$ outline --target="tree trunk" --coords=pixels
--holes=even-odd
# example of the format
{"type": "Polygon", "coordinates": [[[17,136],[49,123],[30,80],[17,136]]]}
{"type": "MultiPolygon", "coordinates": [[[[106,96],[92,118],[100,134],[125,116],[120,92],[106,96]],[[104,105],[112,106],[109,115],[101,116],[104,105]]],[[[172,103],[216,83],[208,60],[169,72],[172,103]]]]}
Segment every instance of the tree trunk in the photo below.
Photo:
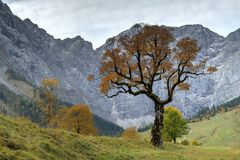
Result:
{"type": "Polygon", "coordinates": [[[50,127],[51,119],[51,104],[49,103],[47,107],[48,110],[46,111],[48,112],[47,115],[47,119],[48,127],[50,127]]]}
{"type": "Polygon", "coordinates": [[[77,131],[77,133],[80,134],[80,128],[78,126],[77,131]]]}
{"type": "Polygon", "coordinates": [[[157,147],[161,147],[163,143],[162,136],[163,125],[163,121],[164,107],[159,105],[155,104],[155,118],[151,133],[151,141],[153,145],[157,147]]]}
{"type": "Polygon", "coordinates": [[[176,144],[176,137],[174,135],[173,141],[174,139],[174,144],[176,144]]]}

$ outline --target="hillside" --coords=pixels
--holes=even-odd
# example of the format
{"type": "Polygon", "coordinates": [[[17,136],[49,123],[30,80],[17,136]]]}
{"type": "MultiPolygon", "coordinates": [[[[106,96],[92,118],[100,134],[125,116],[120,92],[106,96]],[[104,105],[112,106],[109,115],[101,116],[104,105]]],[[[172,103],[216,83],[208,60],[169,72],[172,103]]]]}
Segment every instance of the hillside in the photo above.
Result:
{"type": "Polygon", "coordinates": [[[149,143],[142,141],[131,141],[118,138],[100,137],[86,137],[73,133],[56,129],[47,129],[41,128],[22,118],[11,118],[3,116],[0,116],[0,160],[36,160],[40,159],[51,160],[108,160],[138,160],[145,159],[152,160],[156,159],[173,160],[205,160],[209,159],[214,160],[214,159],[229,160],[238,160],[240,155],[240,151],[227,148],[212,148],[192,147],[194,146],[186,147],[184,146],[165,143],[164,149],[160,150],[152,147],[149,143]]]}
{"type": "MultiPolygon", "coordinates": [[[[211,120],[205,119],[201,121],[188,124],[188,125],[190,129],[189,134],[179,139],[179,140],[186,139],[190,142],[194,140],[196,140],[202,144],[201,146],[208,147],[220,147],[239,148],[240,146],[240,135],[233,129],[236,127],[234,121],[234,114],[240,114],[240,108],[238,107],[233,107],[236,108],[228,112],[223,113],[219,113],[213,117],[209,118],[211,120]]],[[[150,130],[149,130],[142,133],[141,134],[142,139],[149,139],[150,135],[150,130]]]]}
{"type": "Polygon", "coordinates": [[[189,125],[190,129],[191,129],[189,134],[185,137],[189,140],[196,140],[200,142],[205,146],[215,146],[236,147],[240,147],[240,136],[239,134],[235,132],[234,128],[236,127],[234,121],[234,115],[237,111],[239,115],[240,113],[240,108],[238,108],[224,113],[220,113],[213,117],[209,120],[206,119],[199,122],[191,123],[189,125]]]}

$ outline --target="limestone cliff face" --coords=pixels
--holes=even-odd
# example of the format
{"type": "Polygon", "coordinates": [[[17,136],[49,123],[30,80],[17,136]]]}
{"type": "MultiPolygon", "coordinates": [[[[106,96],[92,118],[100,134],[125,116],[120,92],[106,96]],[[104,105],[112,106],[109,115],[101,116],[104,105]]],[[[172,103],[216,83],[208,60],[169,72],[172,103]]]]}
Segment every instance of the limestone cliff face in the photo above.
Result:
{"type": "MultiPolygon", "coordinates": [[[[12,14],[8,6],[0,1],[0,66],[1,76],[8,69],[12,69],[23,75],[27,79],[37,85],[45,77],[55,77],[59,79],[61,83],[58,93],[61,98],[68,101],[76,103],[86,103],[90,105],[94,113],[106,119],[110,120],[123,126],[134,125],[142,125],[152,120],[153,104],[147,97],[143,96],[134,97],[129,95],[122,95],[109,100],[98,92],[98,80],[88,82],[86,77],[90,74],[98,74],[99,61],[103,52],[110,47],[109,40],[99,48],[94,50],[91,43],[83,39],[79,36],[62,40],[56,39],[28,19],[23,20],[12,14]]],[[[198,58],[208,57],[209,61],[209,65],[214,65],[218,66],[218,71],[211,75],[202,77],[195,80],[191,80],[191,90],[188,92],[180,92],[176,94],[173,104],[180,107],[186,115],[192,115],[202,107],[209,107],[214,104],[218,104],[240,95],[240,30],[233,32],[225,38],[200,25],[185,25],[185,26],[171,28],[174,36],[178,39],[182,37],[190,36],[197,39],[202,49],[200,56],[198,58]]],[[[138,29],[145,24],[136,25],[114,37],[116,40],[122,36],[126,35],[130,36],[136,34],[138,29]]],[[[2,79],[0,83],[5,84],[6,79],[2,79]]]]}
{"type": "MultiPolygon", "coordinates": [[[[12,14],[7,5],[0,2],[0,63],[1,69],[8,70],[6,69],[11,69],[15,70],[34,83],[38,85],[41,80],[45,77],[55,77],[59,79],[61,84],[59,91],[60,97],[68,101],[78,103],[90,103],[94,111],[97,112],[94,108],[98,108],[101,112],[100,106],[96,103],[98,92],[96,84],[89,83],[86,79],[87,75],[91,73],[96,73],[97,69],[98,60],[90,42],[86,41],[79,36],[71,39],[69,38],[63,40],[55,39],[44,30],[39,28],[28,19],[23,20],[12,14]]],[[[104,110],[100,115],[106,115],[104,110]]]]}
{"type": "MultiPolygon", "coordinates": [[[[201,107],[210,107],[227,101],[235,97],[240,95],[240,34],[239,30],[232,32],[229,36],[225,38],[204,27],[201,25],[186,25],[181,27],[170,27],[175,38],[179,39],[183,37],[191,37],[197,39],[201,50],[198,59],[204,58],[208,58],[208,66],[217,66],[218,71],[213,74],[199,77],[196,79],[190,79],[191,89],[187,92],[176,92],[174,100],[170,105],[178,106],[185,114],[187,116],[194,115],[201,107]]],[[[115,112],[118,118],[117,122],[122,125],[133,124],[141,124],[145,121],[150,121],[154,118],[148,115],[153,112],[153,105],[145,96],[134,97],[126,95],[119,96],[121,97],[113,99],[115,112]],[[128,110],[128,114],[123,110],[128,110]],[[126,99],[128,101],[121,101],[126,99]]],[[[131,36],[136,34],[137,30],[141,29],[144,24],[136,25],[112,38],[116,40],[123,36],[131,36]]],[[[110,47],[109,38],[104,45],[96,50],[99,55],[110,47]]],[[[156,93],[162,87],[156,84],[156,93]]],[[[162,95],[160,91],[158,95],[162,95]]]]}
{"type": "MultiPolygon", "coordinates": [[[[201,52],[198,57],[198,59],[207,58],[209,59],[209,65],[213,65],[218,67],[220,70],[212,75],[199,77],[198,79],[190,80],[191,86],[191,90],[188,92],[176,92],[174,100],[171,105],[177,106],[188,116],[193,115],[198,110],[203,107],[210,107],[214,104],[217,104],[221,102],[234,96],[238,95],[237,93],[230,95],[227,97],[218,98],[217,91],[217,87],[218,80],[216,79],[221,71],[221,67],[226,62],[223,59],[216,61],[216,59],[219,59],[223,50],[227,45],[225,42],[225,38],[213,32],[206,28],[201,25],[187,25],[180,27],[169,27],[177,40],[184,37],[191,37],[197,39],[200,47],[201,47],[201,52]]],[[[150,121],[154,118],[148,115],[153,113],[153,105],[151,101],[145,96],[141,96],[135,97],[127,95],[122,95],[117,98],[113,99],[114,107],[116,111],[115,113],[119,119],[117,123],[127,125],[126,120],[129,124],[138,124],[139,122],[144,123],[144,120],[150,121]],[[126,114],[125,110],[130,110],[130,113],[126,114]],[[123,103],[124,99],[128,100],[123,103]],[[126,121],[123,121],[124,118],[126,121]]],[[[116,40],[123,36],[131,36],[137,33],[138,30],[141,30],[144,24],[138,24],[114,37],[112,38],[116,40]]],[[[111,47],[108,39],[105,44],[101,47],[96,50],[97,54],[101,55],[103,51],[111,47]]],[[[156,93],[160,90],[161,86],[157,84],[155,87],[156,93]]],[[[117,42],[113,45],[118,45],[117,42]]],[[[159,93],[160,96],[164,96],[159,93]]]]}

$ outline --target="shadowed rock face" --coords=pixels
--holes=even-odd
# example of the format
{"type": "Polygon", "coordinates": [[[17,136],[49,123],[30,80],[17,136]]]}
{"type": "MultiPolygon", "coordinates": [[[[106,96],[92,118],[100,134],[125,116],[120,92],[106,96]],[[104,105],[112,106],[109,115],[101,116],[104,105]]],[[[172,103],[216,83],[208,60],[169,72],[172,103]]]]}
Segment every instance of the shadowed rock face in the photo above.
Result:
{"type": "MultiPolygon", "coordinates": [[[[123,126],[132,125],[142,125],[152,120],[153,106],[152,102],[145,96],[134,97],[129,95],[122,95],[109,100],[98,92],[98,86],[99,80],[92,81],[90,82],[86,80],[88,74],[98,74],[99,63],[102,53],[110,47],[109,40],[102,46],[94,51],[91,43],[86,41],[79,36],[62,40],[56,39],[44,30],[39,28],[28,19],[22,20],[12,14],[8,6],[0,2],[0,70],[8,68],[16,70],[28,79],[38,85],[41,80],[45,77],[55,77],[59,79],[61,83],[58,93],[61,98],[68,101],[76,103],[84,103],[89,104],[92,108],[93,112],[104,118],[117,123],[123,126]]],[[[184,26],[171,28],[174,35],[177,39],[188,36],[197,39],[202,50],[198,58],[209,58],[209,65],[213,65],[218,66],[218,71],[211,75],[201,77],[197,79],[191,80],[191,88],[189,92],[177,92],[173,104],[177,106],[188,116],[193,114],[202,107],[209,107],[223,102],[240,95],[240,30],[233,32],[226,38],[219,35],[200,25],[186,25],[184,26]]],[[[145,25],[140,23],[112,38],[117,39],[125,35],[131,36],[137,33],[137,30],[142,28],[145,25]]],[[[156,92],[162,87],[156,84],[156,92]]]]}

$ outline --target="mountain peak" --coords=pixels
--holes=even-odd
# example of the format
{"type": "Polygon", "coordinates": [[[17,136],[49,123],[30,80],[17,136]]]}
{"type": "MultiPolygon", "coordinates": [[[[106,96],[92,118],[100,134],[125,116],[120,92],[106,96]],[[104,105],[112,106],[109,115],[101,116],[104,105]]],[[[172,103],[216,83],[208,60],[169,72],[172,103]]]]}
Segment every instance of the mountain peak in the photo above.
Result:
{"type": "MultiPolygon", "coordinates": [[[[215,42],[219,42],[224,40],[224,37],[214,32],[200,24],[188,24],[190,25],[186,25],[178,27],[174,27],[162,25],[160,26],[164,27],[169,28],[172,32],[175,38],[176,37],[178,39],[184,37],[191,37],[197,40],[198,41],[201,48],[205,49],[209,47],[215,42]]],[[[112,37],[112,38],[107,39],[106,43],[100,47],[96,49],[97,52],[101,52],[107,49],[110,44],[111,44],[111,40],[117,40],[121,37],[125,36],[129,36],[130,37],[136,34],[143,29],[143,27],[151,24],[141,23],[136,23],[138,24],[134,24],[131,28],[124,31],[117,35],[112,37]]]]}
{"type": "Polygon", "coordinates": [[[229,41],[240,41],[240,28],[236,30],[237,31],[232,32],[227,36],[226,40],[229,41]]]}
{"type": "Polygon", "coordinates": [[[207,28],[202,25],[198,24],[192,24],[190,25],[186,25],[179,27],[176,28],[173,33],[175,37],[180,37],[178,38],[185,37],[191,37],[198,40],[199,43],[201,48],[207,48],[211,46],[214,42],[219,42],[224,40],[224,37],[214,32],[207,28]]]}

